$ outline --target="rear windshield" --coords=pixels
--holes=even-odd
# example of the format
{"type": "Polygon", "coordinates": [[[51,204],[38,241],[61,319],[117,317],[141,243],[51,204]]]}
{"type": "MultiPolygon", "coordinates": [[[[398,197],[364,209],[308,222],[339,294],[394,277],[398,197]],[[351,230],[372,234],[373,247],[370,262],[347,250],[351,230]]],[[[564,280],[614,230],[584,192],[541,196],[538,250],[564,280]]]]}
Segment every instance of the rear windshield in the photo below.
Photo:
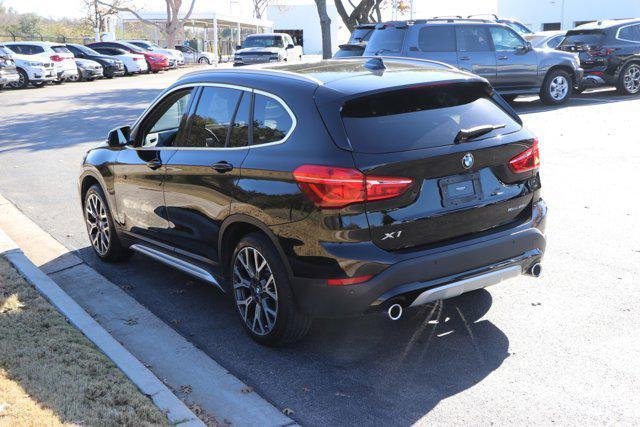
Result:
{"type": "Polygon", "coordinates": [[[370,26],[372,27],[355,28],[349,39],[349,43],[356,43],[365,42],[369,40],[374,30],[374,26],[370,26]]]}
{"type": "Polygon", "coordinates": [[[460,130],[483,125],[506,125],[476,139],[480,140],[517,131],[521,126],[507,113],[491,100],[481,85],[473,83],[425,87],[416,87],[371,95],[347,102],[342,108],[342,116],[346,131],[354,151],[365,153],[384,153],[436,147],[454,144],[454,139],[460,130]]]}
{"type": "Polygon", "coordinates": [[[67,48],[66,46],[52,46],[52,49],[57,53],[71,53],[67,48]]]}
{"type": "Polygon", "coordinates": [[[364,51],[364,47],[357,45],[341,45],[339,49],[334,56],[336,58],[349,57],[353,57],[362,56],[364,51]]]}
{"type": "Polygon", "coordinates": [[[599,30],[579,30],[577,31],[569,31],[563,41],[560,45],[560,47],[567,46],[601,46],[605,38],[605,34],[599,30]]]}
{"type": "Polygon", "coordinates": [[[364,56],[382,55],[400,52],[402,48],[404,36],[407,28],[406,26],[400,26],[382,25],[373,32],[367,46],[364,56]]]}

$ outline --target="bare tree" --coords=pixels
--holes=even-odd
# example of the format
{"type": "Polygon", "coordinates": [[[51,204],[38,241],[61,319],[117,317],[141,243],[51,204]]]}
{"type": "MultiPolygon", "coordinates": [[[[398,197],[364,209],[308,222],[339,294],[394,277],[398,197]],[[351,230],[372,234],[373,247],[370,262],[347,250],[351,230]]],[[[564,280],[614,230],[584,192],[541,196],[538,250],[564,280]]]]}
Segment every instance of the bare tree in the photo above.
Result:
{"type": "Polygon", "coordinates": [[[113,0],[111,4],[107,6],[98,4],[97,0],[84,0],[84,5],[86,13],[85,21],[93,28],[97,28],[100,34],[105,31],[104,22],[104,18],[108,16],[117,15],[121,2],[120,0],[113,0]]]}
{"type": "Polygon", "coordinates": [[[270,2],[270,0],[253,0],[254,11],[253,13],[254,17],[258,19],[262,19],[262,17],[266,9],[270,2]]]}
{"type": "Polygon", "coordinates": [[[320,21],[322,43],[323,59],[328,59],[332,57],[331,36],[331,20],[327,12],[326,4],[326,0],[315,0],[317,8],[320,21]]]}
{"type": "Polygon", "coordinates": [[[381,19],[380,7],[384,0],[361,0],[358,4],[354,4],[351,0],[348,0],[352,9],[350,13],[348,13],[343,3],[343,0],[335,0],[336,9],[341,18],[349,31],[353,31],[358,24],[374,22],[379,22],[381,19]]]}
{"type": "Polygon", "coordinates": [[[180,10],[182,6],[183,0],[165,0],[166,4],[166,11],[167,17],[165,21],[159,23],[142,17],[139,12],[130,7],[123,5],[116,5],[116,0],[110,0],[110,2],[103,0],[95,0],[100,4],[106,6],[115,8],[117,11],[128,12],[132,14],[143,23],[154,26],[160,30],[165,35],[167,42],[167,47],[171,48],[175,45],[176,37],[193,12],[194,5],[196,0],[192,0],[189,8],[184,17],[180,18],[180,10]]]}

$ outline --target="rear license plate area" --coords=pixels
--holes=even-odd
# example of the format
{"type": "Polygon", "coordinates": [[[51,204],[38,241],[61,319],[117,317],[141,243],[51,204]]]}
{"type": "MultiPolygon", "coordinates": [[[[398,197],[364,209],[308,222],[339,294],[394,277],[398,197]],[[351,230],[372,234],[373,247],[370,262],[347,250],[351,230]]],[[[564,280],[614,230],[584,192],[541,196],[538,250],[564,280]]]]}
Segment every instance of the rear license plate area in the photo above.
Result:
{"type": "Polygon", "coordinates": [[[443,207],[454,207],[481,200],[483,199],[483,195],[480,178],[480,173],[473,173],[453,176],[440,179],[438,183],[440,189],[443,207]]]}

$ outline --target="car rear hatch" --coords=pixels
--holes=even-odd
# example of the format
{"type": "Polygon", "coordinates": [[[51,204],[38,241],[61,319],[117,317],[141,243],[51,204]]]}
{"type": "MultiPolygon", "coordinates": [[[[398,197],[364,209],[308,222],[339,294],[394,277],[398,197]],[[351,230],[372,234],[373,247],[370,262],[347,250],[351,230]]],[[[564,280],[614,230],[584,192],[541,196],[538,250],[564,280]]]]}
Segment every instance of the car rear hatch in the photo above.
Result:
{"type": "Polygon", "coordinates": [[[581,65],[585,70],[603,65],[602,58],[607,56],[610,52],[602,46],[606,40],[606,35],[603,30],[593,29],[587,30],[574,30],[568,31],[566,36],[557,49],[574,53],[578,53],[581,65]]]}
{"type": "Polygon", "coordinates": [[[371,93],[349,100],[343,104],[341,111],[342,123],[351,146],[355,165],[366,177],[366,185],[374,189],[366,202],[366,211],[373,242],[381,248],[392,251],[409,250],[447,243],[522,222],[531,217],[533,193],[538,187],[537,175],[538,157],[537,143],[522,126],[519,118],[492,90],[486,82],[470,81],[411,86],[371,93]],[[384,191],[374,187],[383,182],[410,183],[403,189],[398,187],[385,197],[384,191]]]}
{"type": "Polygon", "coordinates": [[[56,63],[58,63],[61,65],[61,69],[66,70],[75,70],[77,67],[75,63],[75,57],[72,52],[68,50],[66,46],[62,45],[52,45],[51,48],[57,54],[51,55],[50,59],[56,63]]]}

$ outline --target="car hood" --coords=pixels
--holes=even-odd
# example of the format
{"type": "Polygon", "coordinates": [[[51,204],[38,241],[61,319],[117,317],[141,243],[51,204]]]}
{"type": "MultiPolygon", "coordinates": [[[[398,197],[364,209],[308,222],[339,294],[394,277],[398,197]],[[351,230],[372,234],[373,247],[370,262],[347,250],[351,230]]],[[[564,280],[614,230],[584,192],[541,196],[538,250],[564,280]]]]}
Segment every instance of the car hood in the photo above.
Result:
{"type": "Polygon", "coordinates": [[[235,52],[237,54],[242,54],[261,53],[265,53],[278,54],[282,48],[270,47],[251,47],[249,48],[244,48],[240,49],[235,52]]]}
{"type": "Polygon", "coordinates": [[[75,58],[76,64],[83,66],[93,66],[100,65],[99,63],[93,60],[79,58],[75,58]]]}

